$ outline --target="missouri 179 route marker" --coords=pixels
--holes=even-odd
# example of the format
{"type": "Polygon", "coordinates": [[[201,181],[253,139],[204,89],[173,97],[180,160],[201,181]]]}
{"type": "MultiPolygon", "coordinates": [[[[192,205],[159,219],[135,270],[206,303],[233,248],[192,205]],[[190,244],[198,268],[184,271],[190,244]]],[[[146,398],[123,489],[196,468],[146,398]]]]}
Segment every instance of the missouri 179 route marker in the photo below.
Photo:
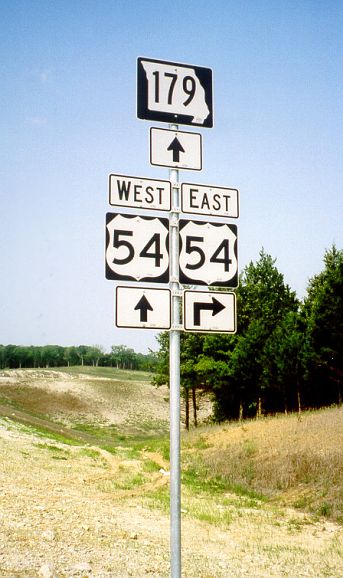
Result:
{"type": "Polygon", "coordinates": [[[137,118],[153,121],[207,127],[213,127],[212,78],[212,72],[210,68],[140,57],[137,62],[137,118]]]}

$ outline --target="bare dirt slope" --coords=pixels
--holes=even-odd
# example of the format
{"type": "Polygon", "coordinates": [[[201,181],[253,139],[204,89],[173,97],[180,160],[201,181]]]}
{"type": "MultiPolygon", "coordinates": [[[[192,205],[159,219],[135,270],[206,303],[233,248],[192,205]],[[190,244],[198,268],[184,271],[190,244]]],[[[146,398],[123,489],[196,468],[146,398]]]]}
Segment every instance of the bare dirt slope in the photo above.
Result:
{"type": "MultiPolygon", "coordinates": [[[[169,517],[158,498],[168,493],[168,463],[161,453],[147,448],[138,453],[127,447],[118,447],[114,454],[98,446],[75,440],[73,445],[67,445],[6,417],[0,417],[0,576],[8,578],[26,577],[61,578],[77,576],[125,578],[131,576],[138,578],[163,578],[169,576],[169,517]]],[[[294,510],[271,507],[263,503],[243,506],[239,497],[227,495],[219,508],[227,510],[226,522],[213,523],[211,516],[219,506],[203,493],[193,496],[184,488],[187,505],[182,515],[183,578],[272,577],[343,577],[342,527],[323,520],[314,520],[294,510]],[[197,500],[206,516],[195,516],[191,500],[197,500]]],[[[78,400],[86,400],[87,396],[78,394],[80,383],[65,376],[64,389],[78,400]]],[[[49,381],[48,390],[54,395],[61,390],[61,375],[49,381]]],[[[156,408],[156,419],[161,420],[160,410],[156,408]]],[[[76,415],[69,415],[70,426],[76,415]]],[[[107,410],[114,412],[114,402],[107,410]]],[[[116,417],[113,412],[110,417],[111,423],[116,417]]],[[[98,413],[103,404],[99,400],[98,413]]],[[[84,416],[89,414],[83,407],[84,416]]]]}
{"type": "Polygon", "coordinates": [[[66,425],[83,422],[119,426],[143,426],[146,421],[150,425],[166,425],[168,421],[169,407],[167,402],[169,395],[167,387],[156,388],[151,386],[147,381],[136,381],[130,382],[114,377],[105,377],[96,373],[88,375],[82,372],[81,367],[79,373],[67,373],[62,371],[44,370],[29,370],[3,371],[0,376],[0,403],[7,400],[12,402],[12,407],[16,408],[20,407],[33,414],[47,416],[66,425]]]}

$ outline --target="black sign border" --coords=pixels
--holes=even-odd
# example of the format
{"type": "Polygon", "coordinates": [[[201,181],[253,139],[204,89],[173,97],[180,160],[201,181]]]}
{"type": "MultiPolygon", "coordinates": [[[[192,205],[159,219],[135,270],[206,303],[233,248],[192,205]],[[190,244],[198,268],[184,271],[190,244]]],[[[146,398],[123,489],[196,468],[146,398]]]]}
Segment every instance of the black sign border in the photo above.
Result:
{"type": "Polygon", "coordinates": [[[208,333],[221,333],[228,334],[232,335],[237,333],[237,298],[236,294],[232,291],[225,292],[219,291],[200,291],[185,289],[183,297],[183,328],[185,332],[208,333]],[[235,328],[233,331],[202,329],[190,328],[186,327],[186,293],[193,293],[211,295],[216,295],[220,296],[229,294],[234,296],[234,320],[235,328]]]}
{"type": "Polygon", "coordinates": [[[166,212],[170,212],[171,208],[171,200],[172,188],[171,181],[163,179],[158,179],[146,177],[126,175],[115,173],[109,173],[109,205],[114,207],[131,208],[142,210],[161,211],[166,212]],[[169,208],[165,209],[153,207],[142,207],[138,205],[127,205],[129,204],[122,205],[111,203],[111,177],[122,177],[128,179],[139,179],[145,181],[152,181],[161,182],[169,185],[169,208]]]}
{"type": "Polygon", "coordinates": [[[203,184],[196,183],[182,182],[181,185],[181,209],[182,213],[208,216],[212,216],[220,218],[233,219],[238,219],[240,215],[239,190],[236,188],[224,186],[203,184]],[[202,187],[206,187],[210,189],[219,189],[231,191],[237,191],[237,216],[229,216],[225,214],[221,214],[213,212],[203,212],[189,211],[184,208],[184,201],[183,203],[185,193],[183,188],[186,184],[187,186],[202,187]]]}
{"type": "Polygon", "coordinates": [[[237,270],[235,274],[229,281],[225,282],[215,281],[209,284],[205,281],[201,279],[192,278],[187,276],[182,270],[179,261],[179,282],[184,285],[196,285],[212,287],[225,287],[234,289],[238,287],[239,282],[238,271],[238,257],[237,250],[238,238],[237,231],[238,233],[238,228],[236,224],[222,223],[203,221],[198,221],[187,219],[181,219],[179,222],[179,254],[181,254],[182,246],[182,240],[180,232],[189,222],[202,225],[211,224],[209,225],[220,227],[224,224],[234,232],[236,239],[233,250],[237,261],[237,270]]]}
{"type": "Polygon", "coordinates": [[[138,215],[131,215],[119,213],[107,213],[106,215],[106,232],[105,255],[105,278],[109,280],[131,281],[141,283],[141,282],[158,283],[169,283],[170,258],[169,255],[169,218],[153,217],[138,215]],[[132,276],[126,275],[120,275],[119,273],[115,273],[109,266],[107,262],[106,254],[110,241],[110,237],[107,226],[112,219],[119,215],[128,219],[133,219],[137,217],[147,221],[158,219],[167,228],[168,232],[166,239],[167,252],[168,256],[168,266],[165,272],[161,275],[157,277],[146,277],[138,279],[132,276]]]}
{"type": "Polygon", "coordinates": [[[202,152],[203,148],[202,139],[202,134],[197,132],[185,131],[176,130],[168,128],[150,127],[150,164],[153,166],[172,168],[180,170],[202,171],[203,167],[203,156],[202,152]],[[171,133],[196,135],[200,137],[200,168],[189,167],[183,166],[181,162],[177,164],[168,164],[164,163],[164,164],[160,163],[152,162],[152,149],[153,131],[162,131],[171,133]]]}
{"type": "Polygon", "coordinates": [[[168,288],[164,288],[158,287],[154,288],[148,287],[144,287],[121,285],[116,286],[115,301],[115,325],[117,328],[136,329],[164,330],[168,332],[171,328],[171,290],[168,288]],[[169,291],[169,327],[161,326],[156,326],[152,327],[140,325],[118,325],[118,289],[139,289],[143,291],[146,289],[154,291],[169,291]]]}
{"type": "Polygon", "coordinates": [[[213,128],[213,120],[212,69],[204,67],[173,62],[149,58],[139,57],[137,60],[137,117],[143,120],[156,121],[171,124],[179,124],[191,126],[197,126],[205,128],[213,128]],[[186,115],[174,114],[167,112],[153,111],[148,108],[148,90],[146,74],[143,66],[142,61],[164,64],[178,67],[195,69],[194,70],[204,90],[206,103],[210,112],[204,123],[200,123],[192,122],[193,115],[186,115]]]}

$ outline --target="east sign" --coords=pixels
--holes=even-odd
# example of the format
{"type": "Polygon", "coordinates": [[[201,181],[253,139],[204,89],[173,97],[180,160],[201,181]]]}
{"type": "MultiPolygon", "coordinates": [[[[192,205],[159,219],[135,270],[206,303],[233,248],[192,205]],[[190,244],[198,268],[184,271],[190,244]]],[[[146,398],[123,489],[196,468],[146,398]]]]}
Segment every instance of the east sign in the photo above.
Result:
{"type": "Polygon", "coordinates": [[[181,204],[182,212],[197,214],[202,214],[209,215],[232,218],[238,218],[239,214],[239,201],[238,190],[226,187],[222,187],[187,183],[181,183],[181,204]]]}

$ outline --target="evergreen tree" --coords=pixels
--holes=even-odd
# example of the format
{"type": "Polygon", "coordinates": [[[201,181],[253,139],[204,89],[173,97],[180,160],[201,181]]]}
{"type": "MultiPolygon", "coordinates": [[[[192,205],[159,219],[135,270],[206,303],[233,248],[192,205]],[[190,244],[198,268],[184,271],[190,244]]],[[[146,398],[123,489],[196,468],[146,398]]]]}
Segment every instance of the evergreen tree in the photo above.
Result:
{"type": "Polygon", "coordinates": [[[264,381],[268,390],[267,411],[272,412],[283,410],[286,414],[290,410],[296,409],[300,413],[303,405],[305,392],[304,390],[309,361],[311,357],[311,350],[307,334],[304,316],[301,311],[289,311],[278,324],[266,342],[265,349],[264,381]]]}
{"type": "MultiPolygon", "coordinates": [[[[185,421],[186,429],[189,429],[190,419],[190,398],[191,396],[193,411],[193,422],[196,427],[197,423],[197,406],[196,393],[199,389],[204,390],[206,387],[197,368],[198,359],[202,351],[203,336],[198,334],[188,333],[181,333],[180,348],[180,377],[181,395],[184,400],[185,406],[185,421]]],[[[156,364],[156,372],[153,378],[153,383],[158,386],[169,384],[169,332],[161,332],[157,337],[160,347],[157,357],[156,364]]]]}
{"type": "Polygon", "coordinates": [[[313,405],[321,405],[333,403],[342,403],[343,353],[343,250],[337,250],[334,244],[331,249],[326,251],[324,257],[324,269],[310,280],[304,305],[310,343],[313,350],[313,360],[310,377],[313,387],[311,401],[313,405]]]}
{"type": "MultiPolygon", "coordinates": [[[[217,419],[234,417],[261,415],[265,404],[269,395],[270,383],[266,376],[265,368],[267,356],[266,343],[277,326],[289,311],[297,311],[298,304],[295,294],[284,282],[283,276],[275,266],[275,260],[262,249],[257,262],[248,264],[240,276],[240,285],[237,291],[238,327],[237,336],[226,336],[208,337],[205,342],[207,351],[211,350],[211,361],[201,360],[202,367],[208,366],[214,374],[210,381],[216,381],[213,391],[216,403],[215,407],[217,419]]],[[[209,353],[203,352],[206,358],[209,353]]]]}

